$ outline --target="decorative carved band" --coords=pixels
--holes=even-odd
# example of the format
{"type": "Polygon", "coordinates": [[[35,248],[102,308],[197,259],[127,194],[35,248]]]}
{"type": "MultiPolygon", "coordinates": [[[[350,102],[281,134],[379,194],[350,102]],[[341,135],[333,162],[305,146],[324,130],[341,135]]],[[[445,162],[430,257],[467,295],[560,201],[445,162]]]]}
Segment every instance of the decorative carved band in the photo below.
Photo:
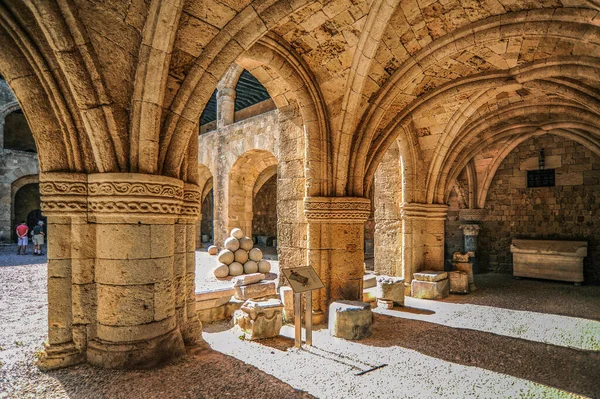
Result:
{"type": "Polygon", "coordinates": [[[357,197],[308,197],[304,199],[304,209],[305,215],[308,221],[319,222],[329,221],[330,222],[364,222],[368,219],[370,212],[370,200],[365,198],[357,197]]]}
{"type": "Polygon", "coordinates": [[[120,195],[153,196],[162,197],[181,198],[183,195],[183,189],[177,186],[166,184],[140,183],[129,182],[105,182],[101,183],[90,183],[88,186],[89,195],[120,195]]]}
{"type": "Polygon", "coordinates": [[[80,214],[87,211],[87,175],[76,173],[47,172],[40,174],[40,183],[41,205],[42,212],[47,216],[58,215],[71,215],[80,214]]]}
{"type": "Polygon", "coordinates": [[[405,203],[401,208],[401,215],[402,219],[416,219],[439,220],[445,220],[447,216],[448,210],[448,205],[436,204],[410,203],[405,203]]]}
{"type": "Polygon", "coordinates": [[[487,214],[487,210],[485,209],[462,209],[460,210],[459,211],[459,219],[465,221],[483,221],[487,214]]]}
{"type": "Polygon", "coordinates": [[[183,218],[190,219],[193,221],[197,220],[201,213],[201,200],[202,196],[200,188],[198,185],[187,183],[185,182],[183,190],[183,202],[180,213],[183,218]]]}

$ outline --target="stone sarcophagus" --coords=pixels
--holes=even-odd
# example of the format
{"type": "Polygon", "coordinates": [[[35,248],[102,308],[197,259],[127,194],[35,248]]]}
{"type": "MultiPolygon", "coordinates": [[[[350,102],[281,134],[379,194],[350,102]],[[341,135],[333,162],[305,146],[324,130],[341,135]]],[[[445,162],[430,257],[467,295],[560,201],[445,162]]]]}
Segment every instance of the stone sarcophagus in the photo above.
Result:
{"type": "Polygon", "coordinates": [[[513,255],[513,276],[547,279],[565,281],[579,283],[583,282],[583,259],[587,254],[587,242],[581,241],[539,240],[535,240],[513,239],[511,246],[511,252],[513,255]]]}

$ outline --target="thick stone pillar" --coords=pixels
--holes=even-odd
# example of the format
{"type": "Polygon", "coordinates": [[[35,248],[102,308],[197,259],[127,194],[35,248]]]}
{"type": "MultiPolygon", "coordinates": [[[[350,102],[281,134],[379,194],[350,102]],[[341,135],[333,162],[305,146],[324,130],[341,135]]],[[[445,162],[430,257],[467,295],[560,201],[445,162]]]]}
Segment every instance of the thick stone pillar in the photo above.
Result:
{"type": "Polygon", "coordinates": [[[403,249],[402,268],[406,286],[408,287],[412,279],[413,273],[424,270],[444,270],[444,225],[448,210],[448,205],[413,203],[406,203],[401,207],[402,227],[402,245],[403,249]]]}
{"type": "Polygon", "coordinates": [[[354,300],[362,300],[364,268],[364,224],[369,216],[370,202],[367,198],[351,197],[307,197],[304,201],[304,210],[308,224],[308,262],[315,270],[323,281],[325,288],[313,293],[313,322],[318,323],[323,322],[326,317],[328,305],[333,301],[341,299],[354,300]]]}
{"type": "Polygon", "coordinates": [[[150,368],[183,355],[185,351],[181,332],[175,313],[177,285],[174,265],[175,251],[174,238],[177,231],[174,224],[180,216],[184,185],[182,181],[167,177],[141,174],[116,173],[88,175],[88,195],[89,221],[96,224],[96,258],[95,277],[97,296],[97,337],[88,342],[87,357],[91,364],[107,368],[150,368]]]}
{"type": "Polygon", "coordinates": [[[217,97],[217,129],[227,125],[234,123],[235,117],[235,105],[236,93],[235,88],[229,87],[218,88],[216,99],[217,97]]]}
{"type": "Polygon", "coordinates": [[[464,242],[464,253],[471,252],[475,254],[470,260],[472,264],[474,274],[478,274],[482,272],[481,267],[480,256],[478,248],[478,238],[481,227],[481,224],[485,217],[487,212],[485,209],[464,209],[459,211],[459,218],[462,223],[459,227],[463,232],[464,242]]]}
{"type": "Polygon", "coordinates": [[[43,212],[47,219],[47,231],[49,239],[47,243],[48,261],[48,339],[38,364],[41,369],[46,370],[70,366],[84,361],[88,337],[95,336],[95,288],[93,282],[94,259],[95,255],[94,228],[87,224],[87,176],[82,174],[60,173],[45,173],[40,175],[40,188],[43,212]]]}

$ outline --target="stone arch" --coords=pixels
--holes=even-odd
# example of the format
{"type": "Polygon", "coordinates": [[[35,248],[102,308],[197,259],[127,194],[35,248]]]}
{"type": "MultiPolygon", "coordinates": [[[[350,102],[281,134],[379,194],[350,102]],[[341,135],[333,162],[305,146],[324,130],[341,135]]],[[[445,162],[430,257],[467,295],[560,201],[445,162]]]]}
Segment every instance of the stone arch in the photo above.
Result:
{"type": "Polygon", "coordinates": [[[32,211],[40,211],[39,175],[26,175],[14,181],[11,185],[11,227],[12,239],[16,241],[16,235],[15,230],[21,219],[25,220],[27,222],[30,229],[33,227],[27,217],[32,211]],[[24,194],[21,190],[27,188],[28,191],[26,195],[19,199],[17,194],[24,194]]]}
{"type": "Polygon", "coordinates": [[[228,221],[227,232],[236,227],[241,228],[247,236],[252,236],[253,198],[254,188],[262,172],[268,168],[278,164],[277,158],[270,152],[263,150],[250,150],[245,153],[236,160],[229,173],[229,184],[228,193],[229,197],[228,212],[228,221]]]}
{"type": "MultiPolygon", "coordinates": [[[[395,99],[419,76],[429,67],[439,62],[454,53],[465,50],[478,43],[497,40],[499,33],[502,38],[512,36],[539,37],[538,26],[544,26],[544,33],[552,37],[563,37],[582,42],[588,39],[574,33],[579,30],[592,32],[598,29],[582,19],[580,10],[567,9],[551,19],[541,10],[508,13],[512,18],[491,17],[464,27],[431,43],[401,65],[374,96],[357,131],[352,151],[354,158],[350,161],[350,176],[361,178],[348,185],[358,196],[368,184],[369,179],[362,174],[361,169],[370,170],[369,164],[372,159],[378,160],[376,154],[386,149],[389,144],[388,136],[400,133],[393,126],[403,123],[401,118],[390,110],[395,109],[403,109],[401,114],[408,115],[414,111],[414,105],[421,102],[424,92],[411,94],[420,98],[416,101],[406,100],[405,105],[394,104],[395,99]]],[[[543,64],[545,60],[536,63],[543,64]]],[[[445,85],[451,87],[452,83],[445,85]]]]}
{"type": "Polygon", "coordinates": [[[178,176],[183,163],[182,157],[174,155],[183,153],[195,128],[196,123],[204,107],[221,77],[238,56],[248,49],[270,29],[283,19],[300,8],[312,3],[305,0],[291,4],[285,0],[277,0],[260,5],[250,4],[245,7],[226,23],[222,30],[208,41],[203,50],[195,59],[192,67],[185,77],[169,108],[163,127],[160,140],[159,171],[168,176],[178,176]]]}

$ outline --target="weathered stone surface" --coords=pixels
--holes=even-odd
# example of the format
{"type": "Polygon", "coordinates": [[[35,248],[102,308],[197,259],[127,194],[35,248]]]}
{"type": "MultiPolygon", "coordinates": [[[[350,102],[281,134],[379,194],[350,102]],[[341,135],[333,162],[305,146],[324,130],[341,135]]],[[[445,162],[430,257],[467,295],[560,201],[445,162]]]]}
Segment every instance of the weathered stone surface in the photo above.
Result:
{"type": "Polygon", "coordinates": [[[253,247],[253,242],[251,238],[247,237],[243,237],[243,238],[239,240],[240,244],[240,249],[242,249],[246,251],[250,251],[253,247]]]}
{"type": "Polygon", "coordinates": [[[247,262],[248,260],[248,252],[242,249],[238,249],[238,250],[234,252],[234,258],[235,262],[237,262],[243,264],[247,262]]]}
{"type": "Polygon", "coordinates": [[[240,286],[244,286],[252,284],[257,283],[265,279],[265,275],[261,273],[257,273],[255,272],[253,273],[244,275],[233,278],[231,281],[234,287],[240,286]]]}
{"type": "Polygon", "coordinates": [[[452,260],[455,262],[469,262],[470,258],[475,256],[476,255],[472,252],[463,253],[461,252],[454,252],[452,256],[452,260]]]}
{"type": "Polygon", "coordinates": [[[258,262],[263,259],[261,258],[263,257],[262,252],[259,248],[253,248],[249,253],[249,258],[254,261],[257,262],[258,262]]]}
{"type": "Polygon", "coordinates": [[[227,249],[225,249],[220,252],[218,256],[218,261],[224,264],[229,265],[234,261],[235,257],[233,252],[227,249]]]}
{"type": "Polygon", "coordinates": [[[224,278],[228,276],[229,274],[229,266],[225,264],[221,264],[215,268],[213,272],[214,276],[218,278],[224,278]]]}
{"type": "Polygon", "coordinates": [[[355,301],[338,301],[332,303],[329,307],[329,316],[328,327],[330,334],[336,337],[347,339],[358,340],[368,337],[372,334],[372,313],[370,305],[366,303],[355,301]]]}
{"type": "Polygon", "coordinates": [[[246,339],[255,340],[275,337],[279,335],[279,332],[282,326],[282,312],[283,306],[280,300],[276,299],[270,299],[265,301],[256,301],[248,300],[242,305],[241,309],[235,312],[234,317],[234,322],[244,333],[246,339]]]}
{"type": "Polygon", "coordinates": [[[242,264],[238,262],[232,262],[229,266],[229,275],[234,276],[238,276],[242,274],[243,274],[244,269],[242,264]]]}
{"type": "Polygon", "coordinates": [[[450,288],[449,289],[450,293],[465,294],[469,293],[469,287],[468,276],[466,272],[458,271],[453,271],[448,273],[449,279],[450,288]]]}
{"type": "Polygon", "coordinates": [[[258,262],[258,271],[265,274],[270,272],[271,270],[271,263],[266,260],[263,259],[258,262]]]}
{"type": "Polygon", "coordinates": [[[379,290],[378,299],[382,299],[394,302],[394,304],[404,306],[404,278],[383,276],[377,276],[377,287],[379,290]]]}
{"type": "Polygon", "coordinates": [[[232,237],[238,240],[242,239],[244,236],[244,234],[242,230],[238,228],[235,228],[231,230],[230,237],[232,237]]]}
{"type": "Polygon", "coordinates": [[[244,273],[249,274],[253,273],[257,273],[259,271],[258,268],[258,264],[255,262],[251,260],[248,260],[244,265],[244,273]]]}
{"type": "Polygon", "coordinates": [[[449,293],[449,279],[444,280],[436,281],[435,282],[414,280],[411,283],[412,296],[415,298],[430,299],[442,299],[448,297],[449,293]]]}
{"type": "Polygon", "coordinates": [[[363,278],[363,288],[366,289],[371,288],[377,286],[377,275],[371,274],[365,274],[363,278]]]}
{"type": "Polygon", "coordinates": [[[239,240],[233,237],[230,237],[226,239],[224,243],[225,248],[235,253],[239,249],[240,245],[240,244],[239,240]]]}
{"type": "Polygon", "coordinates": [[[448,278],[447,272],[439,271],[420,271],[422,272],[414,273],[414,279],[421,281],[425,281],[434,282],[443,280],[448,278]]]}
{"type": "Polygon", "coordinates": [[[239,300],[244,300],[260,298],[275,295],[277,294],[276,287],[276,283],[273,281],[265,281],[259,283],[243,286],[239,286],[235,287],[235,298],[239,300]]]}
{"type": "Polygon", "coordinates": [[[473,265],[469,262],[453,262],[453,267],[455,270],[465,272],[467,275],[469,290],[469,292],[474,292],[478,289],[477,288],[474,281],[473,265]]]}

